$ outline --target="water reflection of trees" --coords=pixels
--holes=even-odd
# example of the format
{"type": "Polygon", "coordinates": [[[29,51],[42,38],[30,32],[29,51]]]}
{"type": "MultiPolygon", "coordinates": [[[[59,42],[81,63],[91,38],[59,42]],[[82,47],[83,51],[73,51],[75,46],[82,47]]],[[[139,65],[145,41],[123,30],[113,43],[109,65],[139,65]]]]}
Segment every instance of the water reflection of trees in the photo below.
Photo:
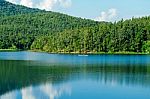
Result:
{"type": "Polygon", "coordinates": [[[150,86],[150,66],[146,65],[134,65],[130,64],[126,65],[122,65],[121,63],[117,65],[109,64],[103,64],[83,65],[73,65],[75,64],[69,65],[64,65],[66,64],[60,65],[52,65],[44,64],[39,62],[27,61],[0,61],[0,95],[6,93],[15,89],[20,89],[31,85],[35,86],[43,83],[49,82],[53,84],[61,83],[66,81],[73,80],[86,79],[90,79],[105,83],[114,83],[122,85],[135,85],[146,86],[144,87],[150,86]]]}

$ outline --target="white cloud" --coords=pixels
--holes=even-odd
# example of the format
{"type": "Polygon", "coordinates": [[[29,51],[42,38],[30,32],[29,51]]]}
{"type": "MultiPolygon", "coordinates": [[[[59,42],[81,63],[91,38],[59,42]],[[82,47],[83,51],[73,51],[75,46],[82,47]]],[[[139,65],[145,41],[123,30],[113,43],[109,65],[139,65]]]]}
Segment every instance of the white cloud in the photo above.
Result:
{"type": "Polygon", "coordinates": [[[61,6],[66,8],[71,6],[72,5],[72,1],[70,0],[59,0],[59,2],[61,5],[61,6]]]}
{"type": "Polygon", "coordinates": [[[37,8],[48,10],[52,10],[52,9],[54,6],[55,4],[56,6],[57,0],[43,0],[43,1],[36,5],[36,9],[37,8]]]}
{"type": "Polygon", "coordinates": [[[16,4],[18,3],[16,1],[18,0],[5,0],[10,2],[16,4]]]}
{"type": "Polygon", "coordinates": [[[23,5],[28,7],[35,8],[43,9],[48,10],[52,10],[54,7],[55,6],[65,7],[66,8],[71,6],[72,5],[72,1],[70,0],[5,0],[8,1],[12,3],[23,5]]]}
{"type": "Polygon", "coordinates": [[[22,5],[30,7],[33,7],[33,2],[30,0],[21,0],[20,3],[22,5]]]}
{"type": "Polygon", "coordinates": [[[113,8],[112,8],[107,11],[102,11],[100,15],[100,16],[95,19],[97,21],[113,21],[117,16],[117,9],[113,8]]]}

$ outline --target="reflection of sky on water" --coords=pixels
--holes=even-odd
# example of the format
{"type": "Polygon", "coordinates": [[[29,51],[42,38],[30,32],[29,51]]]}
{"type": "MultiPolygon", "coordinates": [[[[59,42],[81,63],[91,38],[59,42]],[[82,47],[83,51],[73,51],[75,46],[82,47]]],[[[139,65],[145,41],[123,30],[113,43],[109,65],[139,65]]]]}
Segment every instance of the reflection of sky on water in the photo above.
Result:
{"type": "Polygon", "coordinates": [[[108,83],[104,83],[96,81],[91,80],[89,79],[87,80],[83,79],[85,80],[75,81],[71,81],[66,84],[53,85],[51,84],[44,84],[37,86],[27,87],[22,89],[7,93],[1,96],[0,99],[99,99],[101,96],[101,99],[149,99],[146,97],[150,97],[149,91],[150,93],[150,88],[144,88],[140,86],[133,86],[119,85],[113,81],[108,83]]]}
{"type": "Polygon", "coordinates": [[[109,64],[113,63],[114,64],[147,64],[145,63],[150,64],[150,55],[92,55],[84,56],[78,55],[56,54],[39,53],[33,52],[27,52],[24,51],[20,52],[0,52],[0,59],[3,60],[27,60],[40,61],[50,63],[56,64],[57,63],[72,64],[76,63],[77,64],[97,64],[101,63],[102,64],[107,64],[105,63],[109,64]]]}
{"type": "Polygon", "coordinates": [[[69,96],[71,95],[71,87],[69,85],[65,84],[61,84],[61,86],[54,86],[51,84],[47,84],[49,83],[37,86],[32,86],[24,88],[20,90],[16,90],[5,94],[0,97],[0,99],[56,99],[60,98],[62,94],[65,94],[69,96]]]}

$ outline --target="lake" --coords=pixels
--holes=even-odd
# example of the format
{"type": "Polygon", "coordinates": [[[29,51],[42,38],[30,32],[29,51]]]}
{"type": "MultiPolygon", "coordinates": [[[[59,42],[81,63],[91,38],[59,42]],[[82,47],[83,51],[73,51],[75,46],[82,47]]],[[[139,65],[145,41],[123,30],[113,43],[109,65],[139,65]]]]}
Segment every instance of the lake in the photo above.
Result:
{"type": "Polygon", "coordinates": [[[0,99],[150,99],[150,55],[81,55],[59,54],[53,54],[33,52],[21,51],[19,52],[0,52],[0,99]]]}

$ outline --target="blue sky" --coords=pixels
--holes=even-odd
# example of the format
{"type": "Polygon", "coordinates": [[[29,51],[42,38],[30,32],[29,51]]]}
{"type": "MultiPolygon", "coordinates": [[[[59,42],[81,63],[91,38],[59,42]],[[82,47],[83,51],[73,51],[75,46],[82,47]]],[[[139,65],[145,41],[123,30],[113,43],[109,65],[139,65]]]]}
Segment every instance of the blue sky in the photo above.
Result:
{"type": "Polygon", "coordinates": [[[6,0],[14,3],[24,5],[30,7],[35,7],[37,8],[49,10],[63,13],[79,17],[92,19],[100,21],[112,21],[119,20],[122,18],[126,19],[135,16],[133,17],[138,17],[150,15],[150,0],[6,0]]]}

